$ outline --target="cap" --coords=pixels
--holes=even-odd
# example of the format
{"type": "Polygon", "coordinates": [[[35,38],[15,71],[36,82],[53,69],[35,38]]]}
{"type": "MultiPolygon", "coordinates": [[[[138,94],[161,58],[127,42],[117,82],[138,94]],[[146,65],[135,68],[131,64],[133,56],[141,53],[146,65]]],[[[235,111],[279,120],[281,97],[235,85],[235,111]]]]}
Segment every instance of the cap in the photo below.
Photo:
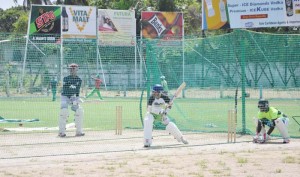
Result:
{"type": "Polygon", "coordinates": [[[73,64],[70,64],[68,68],[78,68],[78,65],[75,63],[71,63],[73,64]]]}

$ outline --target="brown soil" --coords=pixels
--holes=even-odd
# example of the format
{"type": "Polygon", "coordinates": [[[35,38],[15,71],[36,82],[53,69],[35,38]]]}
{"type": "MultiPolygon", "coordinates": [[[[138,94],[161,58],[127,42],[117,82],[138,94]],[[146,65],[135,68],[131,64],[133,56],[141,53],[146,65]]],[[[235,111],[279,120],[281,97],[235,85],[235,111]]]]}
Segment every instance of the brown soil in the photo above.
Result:
{"type": "Polygon", "coordinates": [[[147,149],[143,148],[142,141],[142,130],[125,130],[122,135],[115,135],[115,131],[101,132],[87,132],[86,136],[82,137],[74,137],[74,131],[68,132],[67,138],[58,138],[54,132],[47,133],[13,134],[3,132],[0,137],[1,146],[0,161],[0,176],[20,176],[24,177],[41,176],[70,176],[74,177],[91,176],[110,176],[114,177],[119,176],[126,176],[131,177],[138,176],[153,177],[222,176],[239,176],[256,177],[260,176],[291,177],[299,176],[300,152],[300,139],[292,139],[291,143],[287,144],[282,144],[282,139],[275,139],[265,144],[255,144],[251,142],[251,136],[237,136],[237,143],[227,143],[227,134],[200,134],[190,133],[185,135],[189,142],[188,146],[179,143],[163,131],[154,131],[153,147],[147,149]]]}

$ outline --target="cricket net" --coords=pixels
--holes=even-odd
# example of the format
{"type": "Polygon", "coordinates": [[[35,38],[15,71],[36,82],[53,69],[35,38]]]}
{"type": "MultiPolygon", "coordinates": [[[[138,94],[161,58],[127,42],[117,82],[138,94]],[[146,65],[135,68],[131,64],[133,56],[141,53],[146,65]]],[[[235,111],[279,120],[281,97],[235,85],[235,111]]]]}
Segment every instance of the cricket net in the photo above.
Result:
{"type": "MultiPolygon", "coordinates": [[[[142,120],[146,110],[147,99],[150,95],[152,86],[161,82],[160,77],[164,75],[168,85],[170,98],[182,82],[186,82],[186,87],[175,101],[169,116],[184,133],[212,133],[212,138],[226,134],[228,127],[227,121],[228,111],[233,109],[237,111],[237,134],[252,134],[255,130],[253,118],[258,114],[257,103],[260,97],[270,100],[270,105],[279,109],[290,117],[297,116],[300,103],[299,85],[300,81],[299,35],[277,34],[266,34],[247,31],[236,30],[231,33],[203,38],[194,36],[186,36],[183,41],[165,44],[155,40],[138,40],[135,46],[98,46],[96,41],[85,42],[43,43],[32,43],[23,35],[0,34],[0,137],[25,136],[42,132],[41,136],[56,136],[58,128],[58,117],[60,109],[60,96],[62,83],[61,79],[69,74],[67,67],[69,63],[77,63],[79,67],[78,75],[83,81],[80,95],[82,98],[94,88],[94,82],[90,77],[99,74],[103,82],[100,91],[104,100],[100,100],[96,94],[82,103],[85,112],[84,127],[87,132],[111,132],[116,140],[123,137],[113,135],[117,123],[116,114],[116,107],[122,106],[122,123],[123,133],[132,132],[128,138],[142,138],[142,120]],[[53,76],[58,80],[57,99],[52,102],[52,93],[49,84],[53,76]]],[[[292,137],[299,138],[299,125],[290,118],[289,133],[292,137]]],[[[68,120],[68,126],[70,134],[74,134],[73,115],[72,110],[68,120]]],[[[28,141],[33,144],[38,142],[38,138],[33,138],[28,141]]],[[[280,137],[279,132],[275,130],[273,136],[280,137]]],[[[158,129],[162,129],[161,125],[156,125],[158,129]]]]}

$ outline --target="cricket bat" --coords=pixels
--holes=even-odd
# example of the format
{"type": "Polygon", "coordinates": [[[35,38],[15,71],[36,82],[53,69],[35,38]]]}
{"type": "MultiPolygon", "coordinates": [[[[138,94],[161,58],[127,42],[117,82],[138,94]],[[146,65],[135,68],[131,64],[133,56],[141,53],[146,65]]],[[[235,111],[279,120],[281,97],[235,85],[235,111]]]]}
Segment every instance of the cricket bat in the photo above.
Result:
{"type": "Polygon", "coordinates": [[[169,104],[171,106],[176,98],[179,96],[182,91],[186,86],[186,84],[184,81],[177,89],[170,101],[169,104]]]}

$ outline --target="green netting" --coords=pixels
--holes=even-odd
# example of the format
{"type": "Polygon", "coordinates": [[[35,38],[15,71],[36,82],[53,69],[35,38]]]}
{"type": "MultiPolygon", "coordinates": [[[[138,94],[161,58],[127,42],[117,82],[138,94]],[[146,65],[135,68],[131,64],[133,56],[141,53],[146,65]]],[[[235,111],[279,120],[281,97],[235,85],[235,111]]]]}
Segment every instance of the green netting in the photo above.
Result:
{"type": "MultiPolygon", "coordinates": [[[[237,30],[228,34],[203,38],[189,38],[185,40],[183,46],[164,46],[160,45],[160,41],[153,41],[147,45],[146,53],[147,73],[147,77],[149,86],[160,82],[158,77],[164,74],[173,93],[183,80],[187,83],[187,87],[183,93],[182,98],[177,100],[170,116],[175,118],[180,127],[187,130],[212,132],[215,131],[226,131],[227,127],[227,112],[231,109],[235,109],[235,99],[237,99],[238,130],[242,133],[251,133],[255,132],[255,127],[253,119],[257,113],[257,100],[262,97],[270,100],[270,104],[291,116],[297,115],[297,108],[299,105],[299,61],[298,52],[300,37],[299,35],[285,35],[258,33],[248,31],[237,30]],[[235,98],[236,89],[238,92],[237,98],[235,98]]],[[[290,131],[293,136],[299,136],[298,127],[299,125],[291,119],[290,131]]]]}
{"type": "MultiPolygon", "coordinates": [[[[142,129],[142,119],[146,110],[146,101],[149,96],[151,86],[160,82],[160,76],[165,75],[170,90],[169,94],[172,95],[180,84],[185,81],[187,86],[182,95],[176,100],[171,112],[170,116],[182,130],[197,132],[227,132],[227,124],[228,110],[235,109],[235,93],[238,88],[237,103],[238,131],[242,133],[254,132],[255,128],[253,118],[257,113],[257,101],[261,96],[270,100],[270,105],[278,108],[289,116],[297,116],[300,103],[299,86],[300,78],[299,35],[257,33],[248,31],[234,30],[233,32],[222,35],[203,38],[192,36],[187,37],[184,41],[166,44],[155,40],[139,40],[136,46],[97,46],[96,41],[65,41],[51,44],[39,42],[26,41],[25,35],[0,34],[0,116],[9,119],[19,119],[23,120],[37,118],[39,122],[28,123],[27,127],[56,127],[59,113],[59,103],[60,84],[57,96],[59,100],[51,102],[51,92],[49,92],[49,81],[54,75],[61,84],[61,78],[68,75],[67,65],[74,62],[80,65],[79,75],[83,80],[81,95],[83,97],[92,90],[94,83],[90,76],[99,74],[104,82],[101,86],[101,94],[104,98],[103,102],[96,101],[96,95],[83,104],[85,111],[85,128],[92,130],[111,130],[115,128],[115,106],[123,106],[123,127],[142,129]]],[[[294,137],[299,137],[299,125],[291,118],[289,132],[294,137]]],[[[18,127],[18,124],[0,124],[0,127],[9,128],[18,127]]],[[[273,135],[280,135],[276,130],[273,135]]]]}

